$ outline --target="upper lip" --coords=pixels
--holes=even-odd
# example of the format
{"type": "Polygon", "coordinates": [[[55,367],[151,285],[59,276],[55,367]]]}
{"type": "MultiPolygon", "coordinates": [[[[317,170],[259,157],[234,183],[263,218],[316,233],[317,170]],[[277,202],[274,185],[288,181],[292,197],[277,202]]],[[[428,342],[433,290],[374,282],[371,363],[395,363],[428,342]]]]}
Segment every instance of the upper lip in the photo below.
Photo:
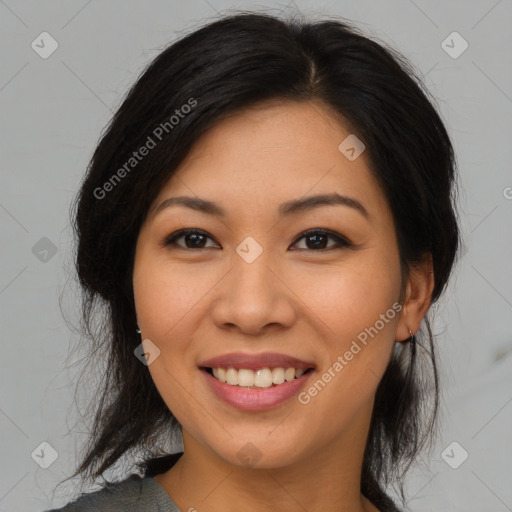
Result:
{"type": "Polygon", "coordinates": [[[238,352],[218,356],[211,358],[200,363],[198,367],[217,368],[233,368],[240,369],[242,368],[255,370],[263,368],[277,368],[282,367],[286,369],[292,367],[298,369],[304,369],[315,368],[312,362],[301,360],[291,356],[279,353],[271,352],[267,352],[256,354],[238,352]]]}

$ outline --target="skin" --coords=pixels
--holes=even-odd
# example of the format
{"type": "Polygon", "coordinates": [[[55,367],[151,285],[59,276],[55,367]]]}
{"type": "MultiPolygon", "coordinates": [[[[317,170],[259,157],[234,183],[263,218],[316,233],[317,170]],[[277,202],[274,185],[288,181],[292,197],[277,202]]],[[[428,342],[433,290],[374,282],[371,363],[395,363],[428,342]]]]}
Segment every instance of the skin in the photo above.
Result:
{"type": "Polygon", "coordinates": [[[155,478],[181,510],[228,512],[243,509],[259,511],[377,511],[359,491],[362,461],[376,389],[396,344],[416,332],[429,307],[433,283],[432,265],[429,257],[402,283],[396,235],[392,215],[382,191],[369,170],[365,151],[354,162],[347,159],[337,147],[351,133],[343,121],[321,102],[272,101],[228,116],[203,135],[153,203],[137,242],[133,279],[137,319],[143,341],[149,339],[160,349],[160,355],[147,367],[161,396],[182,426],[184,454],[174,467],[155,478]],[[305,406],[295,398],[280,406],[263,412],[243,412],[219,400],[207,386],[197,365],[206,358],[237,351],[253,353],[276,351],[315,363],[314,383],[366,328],[372,326],[399,298],[404,284],[403,309],[305,406]],[[277,209],[282,202],[332,191],[355,198],[368,210],[369,219],[346,205],[324,206],[278,220],[277,209]],[[180,195],[198,196],[215,202],[227,210],[226,219],[182,206],[171,206],[154,215],[155,207],[167,198],[180,195]],[[338,246],[336,239],[326,238],[326,250],[321,252],[310,238],[297,238],[310,228],[326,228],[348,238],[357,248],[338,246]],[[203,249],[183,237],[173,246],[163,246],[164,239],[183,227],[206,231],[203,249]],[[235,250],[248,235],[254,238],[264,251],[249,265],[235,250]],[[261,459],[253,466],[236,456],[249,442],[256,446],[261,459]]]}

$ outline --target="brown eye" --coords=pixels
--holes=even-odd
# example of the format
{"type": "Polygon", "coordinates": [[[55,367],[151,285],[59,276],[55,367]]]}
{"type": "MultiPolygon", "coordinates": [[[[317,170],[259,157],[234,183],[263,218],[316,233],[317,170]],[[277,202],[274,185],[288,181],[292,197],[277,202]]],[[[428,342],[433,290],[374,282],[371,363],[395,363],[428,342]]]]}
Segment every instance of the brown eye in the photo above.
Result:
{"type": "Polygon", "coordinates": [[[167,237],[164,243],[165,246],[169,246],[173,245],[181,248],[188,249],[198,249],[211,248],[206,246],[207,239],[213,239],[204,232],[196,230],[192,230],[181,230],[167,237]],[[184,239],[185,245],[176,242],[181,239],[184,239]]]}
{"type": "Polygon", "coordinates": [[[306,239],[306,248],[298,248],[301,250],[306,249],[317,250],[329,250],[334,248],[349,247],[353,245],[345,238],[336,233],[322,229],[313,229],[301,234],[299,238],[297,238],[293,245],[296,245],[299,240],[306,239]],[[329,238],[335,241],[334,246],[327,246],[329,238]]]}

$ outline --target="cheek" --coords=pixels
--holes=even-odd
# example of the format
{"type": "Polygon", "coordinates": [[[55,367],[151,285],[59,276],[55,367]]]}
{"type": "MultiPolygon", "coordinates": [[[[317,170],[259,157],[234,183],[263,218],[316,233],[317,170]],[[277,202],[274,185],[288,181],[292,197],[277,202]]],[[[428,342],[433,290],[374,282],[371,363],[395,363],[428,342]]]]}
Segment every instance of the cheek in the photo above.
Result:
{"type": "Polygon", "coordinates": [[[318,408],[318,415],[325,407],[344,408],[349,417],[371,401],[380,380],[389,362],[394,345],[396,327],[400,314],[401,307],[398,303],[401,277],[398,264],[379,265],[377,261],[369,261],[367,265],[356,268],[333,272],[310,284],[310,291],[307,304],[321,319],[330,331],[325,340],[328,359],[317,378],[326,383],[326,387],[321,382],[310,393],[318,397],[311,401],[313,409],[318,408]]]}
{"type": "Polygon", "coordinates": [[[189,371],[185,364],[185,353],[187,349],[191,326],[196,325],[196,316],[200,314],[198,302],[207,289],[202,290],[207,284],[199,286],[200,281],[182,270],[183,266],[179,269],[174,265],[142,250],[136,257],[133,275],[133,287],[137,316],[144,340],[148,339],[157,346],[160,352],[147,368],[160,395],[169,409],[181,422],[190,412],[181,404],[189,404],[190,400],[183,386],[189,371]]]}
{"type": "Polygon", "coordinates": [[[159,349],[159,355],[148,367],[149,371],[157,389],[171,411],[181,420],[181,415],[188,412],[182,409],[182,404],[190,402],[189,394],[183,389],[183,383],[189,381],[191,375],[201,378],[195,365],[197,347],[191,341],[197,333],[198,326],[202,324],[209,313],[208,295],[225,273],[225,269],[213,270],[211,266],[171,262],[165,255],[141,251],[134,267],[133,284],[137,315],[144,339],[150,339],[159,349]]]}
{"type": "Polygon", "coordinates": [[[324,364],[319,376],[325,375],[325,380],[330,382],[319,398],[314,407],[326,407],[330,404],[346,408],[354,413],[360,407],[371,399],[390,359],[394,344],[396,328],[399,317],[400,306],[398,302],[401,280],[398,260],[381,258],[377,253],[366,258],[362,258],[352,265],[348,263],[342,267],[329,267],[304,281],[302,294],[309,309],[322,321],[317,324],[323,326],[325,335],[322,350],[325,354],[324,364]]]}
{"type": "MultiPolygon", "coordinates": [[[[366,328],[371,326],[398,300],[400,287],[400,276],[398,263],[392,262],[383,264],[374,256],[357,261],[353,258],[353,264],[349,263],[345,265],[327,265],[323,268],[315,269],[300,273],[300,279],[295,275],[293,288],[312,314],[322,321],[329,337],[334,337],[347,340],[356,336],[366,328]]],[[[383,330],[387,332],[391,328],[390,321],[383,330]]]]}
{"type": "Polygon", "coordinates": [[[214,281],[212,276],[202,275],[194,265],[175,265],[161,257],[150,257],[142,253],[135,263],[133,278],[134,295],[138,320],[145,336],[162,342],[173,337],[175,332],[191,322],[201,308],[201,300],[207,293],[214,281]]]}

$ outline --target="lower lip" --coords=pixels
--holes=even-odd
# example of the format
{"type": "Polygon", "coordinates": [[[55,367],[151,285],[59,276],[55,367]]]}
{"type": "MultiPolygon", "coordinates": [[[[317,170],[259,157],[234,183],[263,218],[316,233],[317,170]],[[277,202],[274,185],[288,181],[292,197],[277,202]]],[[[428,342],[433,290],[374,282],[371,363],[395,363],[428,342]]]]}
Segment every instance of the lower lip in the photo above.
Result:
{"type": "Polygon", "coordinates": [[[220,398],[230,405],[239,409],[250,411],[261,411],[277,407],[284,403],[299,392],[314,371],[312,370],[298,378],[296,378],[291,381],[286,381],[282,384],[266,388],[247,388],[229,385],[218,380],[205,370],[201,369],[211,390],[220,398]]]}

